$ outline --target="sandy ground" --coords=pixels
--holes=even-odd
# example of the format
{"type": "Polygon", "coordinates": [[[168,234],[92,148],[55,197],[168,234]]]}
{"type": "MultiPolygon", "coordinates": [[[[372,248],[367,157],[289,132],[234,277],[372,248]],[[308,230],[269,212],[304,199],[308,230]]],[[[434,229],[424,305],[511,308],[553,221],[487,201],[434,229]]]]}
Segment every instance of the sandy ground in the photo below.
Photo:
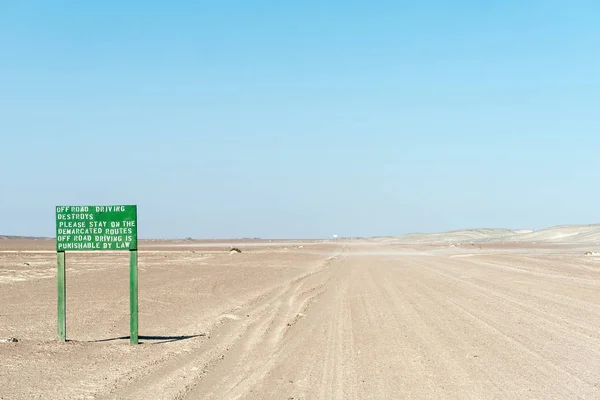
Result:
{"type": "Polygon", "coordinates": [[[69,253],[67,275],[67,343],[56,342],[56,287],[55,258],[50,241],[0,241],[0,338],[17,337],[19,343],[0,343],[0,399],[491,399],[600,399],[600,258],[584,256],[581,248],[516,245],[464,246],[402,245],[377,240],[330,243],[299,242],[289,243],[235,243],[245,252],[233,255],[227,253],[229,243],[143,242],[140,249],[140,346],[129,346],[128,259],[126,253],[69,253]]]}

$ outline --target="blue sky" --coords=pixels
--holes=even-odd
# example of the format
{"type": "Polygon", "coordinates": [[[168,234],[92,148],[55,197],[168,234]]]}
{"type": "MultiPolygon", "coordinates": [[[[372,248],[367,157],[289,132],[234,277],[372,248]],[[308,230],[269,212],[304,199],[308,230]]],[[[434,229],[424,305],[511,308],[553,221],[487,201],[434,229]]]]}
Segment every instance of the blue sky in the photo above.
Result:
{"type": "Polygon", "coordinates": [[[0,3],[0,180],[0,234],[54,235],[54,205],[97,204],[138,204],[140,237],[311,237],[387,235],[477,227],[541,228],[557,224],[600,223],[600,50],[600,3],[593,1],[329,1],[256,1],[208,2],[100,1],[9,1],[0,3]]]}

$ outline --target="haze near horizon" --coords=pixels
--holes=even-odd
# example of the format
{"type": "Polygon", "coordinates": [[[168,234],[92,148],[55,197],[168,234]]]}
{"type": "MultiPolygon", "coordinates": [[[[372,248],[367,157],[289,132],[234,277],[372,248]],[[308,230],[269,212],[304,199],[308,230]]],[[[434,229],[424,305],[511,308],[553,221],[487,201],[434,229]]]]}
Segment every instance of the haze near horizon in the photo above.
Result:
{"type": "Polygon", "coordinates": [[[388,2],[278,3],[269,1],[216,3],[192,2],[175,5],[108,1],[100,3],[23,1],[0,5],[0,43],[4,49],[0,70],[0,157],[1,161],[0,235],[53,236],[55,205],[138,204],[140,238],[163,237],[225,238],[230,237],[296,238],[343,236],[382,236],[472,228],[541,229],[555,225],[600,223],[597,205],[600,137],[597,112],[600,101],[600,5],[591,1],[474,2],[388,2]]]}

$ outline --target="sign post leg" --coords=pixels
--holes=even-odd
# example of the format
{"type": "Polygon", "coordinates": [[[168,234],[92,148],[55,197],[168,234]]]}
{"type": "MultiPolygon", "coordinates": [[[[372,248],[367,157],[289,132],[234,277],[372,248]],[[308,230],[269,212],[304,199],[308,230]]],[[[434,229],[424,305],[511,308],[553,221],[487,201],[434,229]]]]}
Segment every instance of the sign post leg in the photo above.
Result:
{"type": "Polygon", "coordinates": [[[66,257],[64,251],[59,251],[57,254],[57,272],[58,294],[57,302],[58,322],[58,340],[62,342],[66,342],[66,280],[65,269],[66,257]]]}
{"type": "Polygon", "coordinates": [[[130,250],[130,344],[138,344],[138,261],[137,250],[130,250]]]}

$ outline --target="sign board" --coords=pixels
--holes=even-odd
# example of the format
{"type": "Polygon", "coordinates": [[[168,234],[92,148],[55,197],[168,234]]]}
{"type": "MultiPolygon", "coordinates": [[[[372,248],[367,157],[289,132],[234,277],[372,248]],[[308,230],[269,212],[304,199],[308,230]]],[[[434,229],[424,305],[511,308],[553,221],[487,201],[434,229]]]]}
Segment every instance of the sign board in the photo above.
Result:
{"type": "Polygon", "coordinates": [[[133,205],[117,205],[113,206],[56,206],[56,251],[109,250],[137,250],[137,207],[133,205]]]}
{"type": "Polygon", "coordinates": [[[57,302],[58,336],[60,341],[65,342],[66,338],[66,251],[95,250],[128,250],[130,254],[130,343],[138,345],[138,266],[137,243],[137,205],[114,205],[112,206],[56,206],[56,213],[57,284],[58,288],[57,302]]]}

